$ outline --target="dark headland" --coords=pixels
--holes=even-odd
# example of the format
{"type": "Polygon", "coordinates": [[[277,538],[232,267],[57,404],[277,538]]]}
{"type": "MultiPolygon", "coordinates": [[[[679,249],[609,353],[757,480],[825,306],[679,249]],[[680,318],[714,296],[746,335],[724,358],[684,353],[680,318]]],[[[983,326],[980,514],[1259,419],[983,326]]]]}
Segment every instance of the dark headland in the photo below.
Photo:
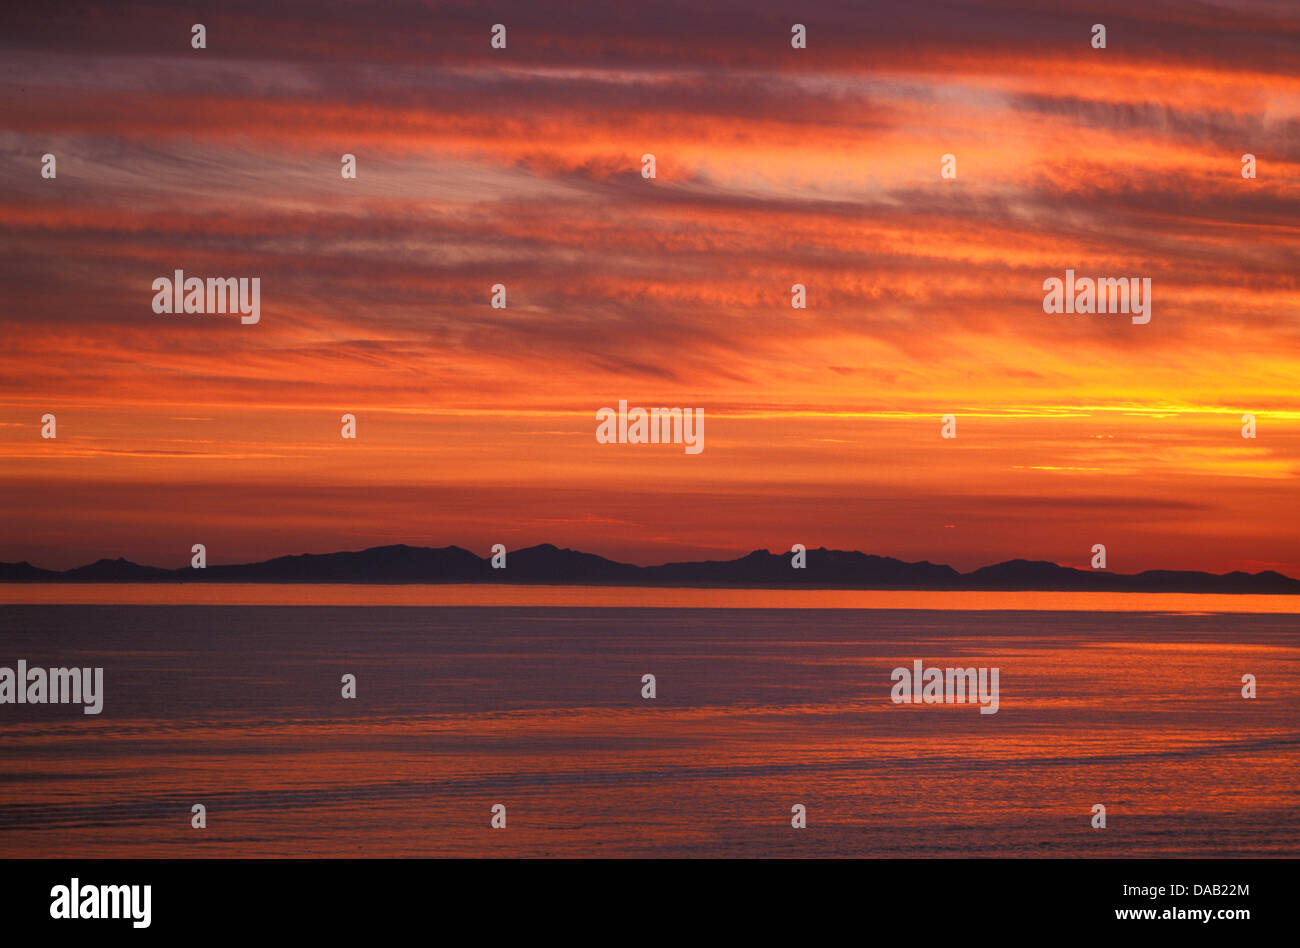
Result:
{"type": "Polygon", "coordinates": [[[1274,571],[1216,574],[1197,571],[1151,570],[1135,574],[1071,568],[1044,561],[1012,560],[963,573],[945,565],[821,548],[807,550],[805,569],[792,569],[791,554],[759,550],[734,560],[679,562],[644,567],[614,561],[592,554],[544,544],[508,552],[505,569],[492,569],[491,559],[454,546],[435,548],[393,545],[352,552],[283,556],[256,563],[168,569],[141,565],[122,559],[106,559],[65,571],[46,570],[27,563],[0,563],[0,582],[43,583],[91,582],[100,583],[214,582],[265,583],[409,584],[472,583],[788,589],[851,589],[1160,592],[1238,594],[1300,594],[1300,581],[1274,571]]]}

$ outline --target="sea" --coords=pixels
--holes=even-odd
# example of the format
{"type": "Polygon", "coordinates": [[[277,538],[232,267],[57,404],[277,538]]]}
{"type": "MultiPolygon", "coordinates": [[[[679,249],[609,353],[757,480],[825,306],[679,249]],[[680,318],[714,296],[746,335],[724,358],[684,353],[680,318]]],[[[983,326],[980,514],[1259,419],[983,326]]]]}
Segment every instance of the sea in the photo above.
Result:
{"type": "Polygon", "coordinates": [[[0,704],[0,856],[135,857],[1296,857],[1300,851],[1300,597],[1170,595],[637,589],[563,587],[8,584],[0,587],[0,667],[103,667],[103,713],[87,716],[80,705],[0,704]],[[981,715],[978,704],[895,704],[893,669],[924,666],[998,668],[998,713],[981,715]],[[1244,676],[1253,676],[1255,698],[1243,697],[1244,676]]]}

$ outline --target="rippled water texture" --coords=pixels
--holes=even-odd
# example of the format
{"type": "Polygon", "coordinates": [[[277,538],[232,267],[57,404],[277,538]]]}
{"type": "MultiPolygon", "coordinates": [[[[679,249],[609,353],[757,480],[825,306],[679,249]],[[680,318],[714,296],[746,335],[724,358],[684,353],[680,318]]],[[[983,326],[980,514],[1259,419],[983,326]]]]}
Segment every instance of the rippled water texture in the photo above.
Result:
{"type": "Polygon", "coordinates": [[[0,855],[141,856],[591,856],[1300,855],[1300,638],[1295,615],[1054,611],[548,607],[0,605],[0,665],[103,665],[106,695],[103,714],[86,717],[79,707],[0,705],[0,855]],[[891,669],[913,662],[1000,667],[1000,711],[982,716],[975,706],[897,706],[890,702],[891,669]],[[790,810],[798,802],[808,806],[808,829],[790,829],[790,810]],[[208,829],[189,827],[193,803],[207,806],[208,829]],[[1108,829],[1089,827],[1094,803],[1107,805],[1108,829]],[[344,673],[358,676],[356,700],[339,696],[344,673]],[[507,806],[507,830],[488,826],[495,803],[507,806]],[[1245,672],[1258,677],[1258,699],[1240,697],[1245,672]],[[645,673],[657,676],[657,699],[640,698],[645,673]]]}

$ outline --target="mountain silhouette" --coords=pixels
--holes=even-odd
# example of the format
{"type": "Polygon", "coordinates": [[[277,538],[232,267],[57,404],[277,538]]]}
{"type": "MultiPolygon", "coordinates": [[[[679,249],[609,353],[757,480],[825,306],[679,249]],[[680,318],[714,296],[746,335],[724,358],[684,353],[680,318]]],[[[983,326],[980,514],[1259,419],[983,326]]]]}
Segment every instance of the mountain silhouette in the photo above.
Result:
{"type": "Polygon", "coordinates": [[[1300,594],[1300,581],[1273,571],[1218,574],[1198,571],[1149,570],[1135,575],[1076,569],[1045,561],[1011,560],[963,573],[944,565],[821,548],[806,551],[806,568],[792,569],[792,554],[757,550],[734,560],[680,562],[644,567],[614,561],[594,554],[544,544],[507,552],[506,569],[493,569],[491,560],[459,547],[428,548],[397,544],[358,551],[283,556],[256,563],[173,569],[143,566],[121,558],[104,560],[65,571],[45,570],[27,562],[0,563],[0,582],[44,583],[73,582],[218,582],[405,584],[473,583],[761,588],[1147,592],[1300,594]]]}

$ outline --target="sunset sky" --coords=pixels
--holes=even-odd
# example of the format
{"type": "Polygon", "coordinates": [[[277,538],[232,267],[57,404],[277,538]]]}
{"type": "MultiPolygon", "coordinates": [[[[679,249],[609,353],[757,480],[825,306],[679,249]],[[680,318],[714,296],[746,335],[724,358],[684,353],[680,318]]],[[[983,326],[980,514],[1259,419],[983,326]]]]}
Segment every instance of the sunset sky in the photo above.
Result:
{"type": "Polygon", "coordinates": [[[1300,570],[1300,7],[1293,2],[663,3],[324,4],[25,4],[6,9],[0,34],[0,559],[62,569],[106,556],[179,567],[201,541],[212,564],[403,542],[474,549],[551,542],[637,563],[732,556],[802,543],[973,567],[1022,556],[1086,568],[1094,542],[1107,545],[1110,569],[1300,570]],[[261,277],[261,320],[153,313],[151,282],[178,269],[197,277],[261,277]],[[1082,276],[1150,277],[1153,318],[1043,314],[1043,281],[1070,268],[1082,276]],[[702,408],[705,447],[597,444],[595,412],[619,403],[702,408]],[[340,438],[342,413],[357,414],[358,439],[340,438]],[[940,439],[942,414],[958,415],[958,438],[940,439]],[[807,285],[808,309],[791,309],[791,284],[807,285]],[[791,24],[807,25],[807,49],[790,48],[791,24]],[[57,415],[58,439],[41,439],[44,412],[57,415]],[[191,49],[191,24],[206,25],[207,49],[191,49]],[[340,177],[342,154],[357,156],[357,180],[340,177]],[[488,305],[494,283],[507,285],[508,308],[488,305]],[[494,23],[507,26],[507,49],[489,47],[494,23]],[[940,179],[943,154],[956,155],[957,179],[940,179]],[[1257,416],[1258,438],[1241,438],[1242,414],[1257,416]],[[1090,46],[1092,24],[1107,26],[1107,49],[1090,46]],[[1242,154],[1257,156],[1258,178],[1242,178],[1242,154]],[[57,156],[57,178],[41,178],[43,154],[57,156]],[[657,178],[641,177],[642,154],[656,155],[657,178]]]}

